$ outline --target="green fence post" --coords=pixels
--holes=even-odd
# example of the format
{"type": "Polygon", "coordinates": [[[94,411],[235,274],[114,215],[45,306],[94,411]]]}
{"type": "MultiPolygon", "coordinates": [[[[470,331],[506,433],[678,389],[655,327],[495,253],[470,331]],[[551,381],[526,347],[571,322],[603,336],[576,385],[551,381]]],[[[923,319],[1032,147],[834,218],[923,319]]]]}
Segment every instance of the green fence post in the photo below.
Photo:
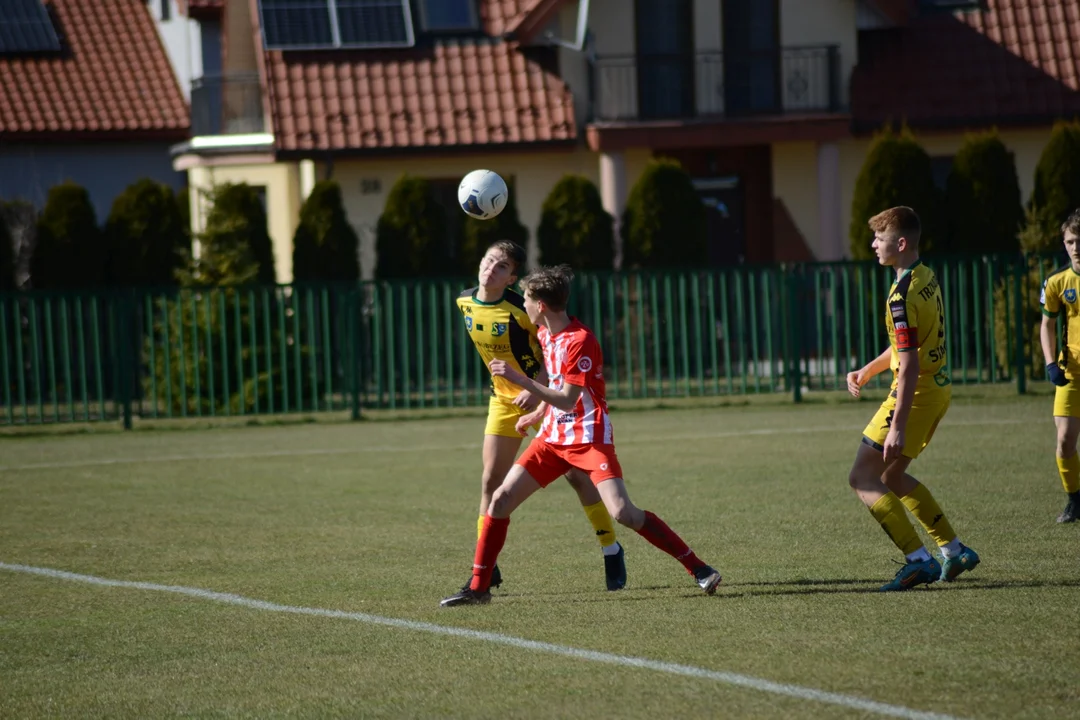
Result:
{"type": "Polygon", "coordinates": [[[111,304],[117,314],[115,321],[117,330],[118,376],[118,385],[116,389],[122,409],[123,426],[125,430],[132,430],[132,370],[133,362],[131,342],[132,334],[131,326],[135,318],[135,310],[133,296],[133,291],[128,291],[117,298],[117,302],[111,304]]]}
{"type": "Polygon", "coordinates": [[[1026,349],[1023,339],[1023,333],[1024,311],[1022,299],[1023,295],[1021,286],[1025,274],[1026,262],[1022,262],[1015,265],[1014,282],[1014,316],[1016,324],[1015,361],[1018,394],[1026,394],[1026,380],[1024,368],[1024,356],[1026,349]]]}
{"type": "Polygon", "coordinates": [[[361,419],[361,379],[360,368],[361,356],[360,329],[361,305],[363,296],[361,291],[355,289],[350,294],[348,332],[351,355],[350,359],[352,376],[352,419],[356,421],[361,419]]]}
{"type": "Polygon", "coordinates": [[[800,312],[799,293],[801,288],[800,275],[800,268],[794,267],[787,273],[788,279],[787,287],[788,307],[788,353],[784,360],[785,365],[791,385],[793,402],[798,403],[802,402],[801,385],[801,347],[799,331],[801,324],[799,316],[800,312]]]}

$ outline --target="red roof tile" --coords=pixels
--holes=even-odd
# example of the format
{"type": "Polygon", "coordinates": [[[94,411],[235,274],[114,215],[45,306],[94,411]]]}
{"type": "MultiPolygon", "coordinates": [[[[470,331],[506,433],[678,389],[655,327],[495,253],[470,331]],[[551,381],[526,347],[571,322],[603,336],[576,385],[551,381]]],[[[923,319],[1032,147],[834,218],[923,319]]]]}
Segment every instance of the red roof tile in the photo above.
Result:
{"type": "Polygon", "coordinates": [[[60,139],[74,135],[98,137],[183,139],[189,135],[189,111],[152,18],[143,0],[110,0],[106,2],[79,0],[47,0],[63,50],[55,55],[0,55],[0,119],[0,139],[8,141],[36,137],[60,139]]]}
{"type": "Polygon", "coordinates": [[[1080,114],[1080,5],[1074,0],[987,0],[988,11],[923,16],[912,20],[908,28],[866,31],[859,35],[860,57],[851,82],[852,113],[856,129],[866,131],[889,121],[904,121],[917,128],[1043,123],[1080,114]]]}
{"type": "Polygon", "coordinates": [[[563,80],[504,40],[439,40],[432,49],[311,52],[267,51],[265,64],[270,107],[279,151],[329,150],[366,150],[515,144],[574,140],[577,134],[572,95],[563,80]]]}
{"type": "Polygon", "coordinates": [[[514,30],[530,11],[536,8],[543,0],[480,0],[480,16],[485,32],[493,37],[499,37],[514,30]]]}

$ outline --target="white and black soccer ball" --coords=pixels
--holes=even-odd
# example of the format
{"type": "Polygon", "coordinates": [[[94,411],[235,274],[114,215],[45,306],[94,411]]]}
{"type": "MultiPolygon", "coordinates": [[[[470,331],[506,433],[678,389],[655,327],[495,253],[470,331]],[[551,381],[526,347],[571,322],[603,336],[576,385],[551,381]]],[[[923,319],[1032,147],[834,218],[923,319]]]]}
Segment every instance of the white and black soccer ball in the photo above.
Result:
{"type": "Polygon", "coordinates": [[[485,220],[494,218],[505,208],[508,198],[508,188],[504,180],[495,172],[485,169],[477,169],[464,176],[458,188],[458,202],[465,213],[474,218],[485,220]]]}

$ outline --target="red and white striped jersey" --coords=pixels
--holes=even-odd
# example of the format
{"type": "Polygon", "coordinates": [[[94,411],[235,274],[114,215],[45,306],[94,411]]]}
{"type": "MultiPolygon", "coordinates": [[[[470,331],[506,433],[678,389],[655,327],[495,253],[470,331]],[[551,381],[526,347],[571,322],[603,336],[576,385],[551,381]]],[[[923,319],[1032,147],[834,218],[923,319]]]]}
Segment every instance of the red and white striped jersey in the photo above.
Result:
{"type": "Polygon", "coordinates": [[[538,329],[538,337],[544,356],[550,388],[559,390],[567,383],[584,388],[572,412],[566,412],[549,405],[538,437],[548,443],[560,445],[599,444],[613,445],[613,430],[606,403],[606,387],[603,375],[603,358],[599,343],[593,333],[577,319],[571,318],[570,325],[553,336],[545,326],[538,329]]]}

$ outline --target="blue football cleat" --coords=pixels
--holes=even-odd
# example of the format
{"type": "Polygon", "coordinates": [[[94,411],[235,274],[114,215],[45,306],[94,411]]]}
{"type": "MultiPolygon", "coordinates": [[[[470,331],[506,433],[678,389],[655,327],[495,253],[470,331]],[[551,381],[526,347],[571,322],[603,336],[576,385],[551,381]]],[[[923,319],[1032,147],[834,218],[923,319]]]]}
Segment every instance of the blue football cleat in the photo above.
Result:
{"type": "Polygon", "coordinates": [[[961,544],[961,551],[958,555],[944,559],[940,576],[940,580],[946,582],[950,582],[964,572],[973,570],[980,562],[980,557],[975,551],[968,547],[961,544]]]}
{"type": "Polygon", "coordinates": [[[932,557],[924,561],[907,562],[897,572],[894,579],[880,588],[880,592],[904,591],[923,584],[930,584],[938,580],[942,571],[941,566],[937,560],[932,557]]]}

